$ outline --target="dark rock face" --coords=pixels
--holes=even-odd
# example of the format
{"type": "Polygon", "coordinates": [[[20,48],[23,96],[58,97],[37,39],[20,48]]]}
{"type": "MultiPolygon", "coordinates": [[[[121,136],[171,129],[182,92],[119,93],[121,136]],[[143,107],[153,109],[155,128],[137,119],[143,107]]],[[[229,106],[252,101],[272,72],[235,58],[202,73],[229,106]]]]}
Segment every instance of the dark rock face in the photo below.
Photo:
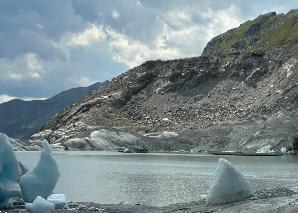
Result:
{"type": "Polygon", "coordinates": [[[68,106],[79,100],[79,99],[101,86],[101,83],[97,83],[88,87],[84,87],[74,88],[60,93],[48,99],[44,100],[25,101],[17,99],[4,103],[0,104],[0,132],[4,133],[11,137],[18,138],[29,138],[33,134],[37,132],[49,119],[57,113],[63,110],[68,106]]]}
{"type": "MultiPolygon", "coordinates": [[[[50,137],[62,140],[73,137],[84,137],[89,135],[93,128],[115,128],[128,131],[137,134],[168,131],[173,131],[180,134],[174,147],[183,141],[191,147],[219,148],[224,149],[233,143],[232,149],[254,146],[259,143],[263,145],[267,143],[262,140],[269,136],[265,134],[257,140],[254,134],[261,134],[263,129],[272,129],[273,121],[284,124],[288,135],[276,135],[277,140],[268,141],[275,146],[288,142],[297,129],[298,79],[298,43],[275,43],[271,46],[259,48],[229,48],[229,51],[222,50],[220,41],[230,35],[230,30],[227,33],[213,39],[206,47],[203,55],[199,57],[166,61],[149,61],[122,74],[100,89],[93,92],[59,114],[51,120],[42,128],[52,130],[50,137]],[[191,141],[198,137],[203,137],[205,140],[197,140],[194,145],[191,141]],[[207,146],[203,145],[208,137],[207,146]],[[249,129],[247,133],[241,127],[249,129]],[[188,135],[182,140],[182,135],[188,135]],[[214,131],[218,131],[215,135],[214,131]]],[[[243,33],[250,37],[258,34],[259,39],[263,39],[262,34],[263,26],[271,25],[284,26],[279,23],[292,23],[292,17],[297,17],[298,11],[292,11],[285,15],[267,14],[249,22],[251,26],[243,33]]],[[[268,131],[271,135],[276,130],[268,131]]],[[[233,31],[241,30],[241,26],[233,31]]],[[[294,19],[296,26],[298,19],[294,19]]]]}

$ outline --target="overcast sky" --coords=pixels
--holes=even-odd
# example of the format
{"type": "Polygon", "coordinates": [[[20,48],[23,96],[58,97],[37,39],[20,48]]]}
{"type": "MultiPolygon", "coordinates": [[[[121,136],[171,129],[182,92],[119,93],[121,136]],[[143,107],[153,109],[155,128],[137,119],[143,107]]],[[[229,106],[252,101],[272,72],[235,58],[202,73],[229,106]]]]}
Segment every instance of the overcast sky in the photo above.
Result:
{"type": "Polygon", "coordinates": [[[0,103],[15,97],[29,100],[35,98],[46,98],[69,88],[89,85],[95,82],[101,82],[111,78],[147,60],[158,59],[169,59],[194,56],[200,55],[207,42],[215,36],[237,26],[244,21],[254,18],[260,14],[271,11],[284,12],[294,8],[298,8],[298,0],[241,0],[235,1],[227,0],[116,0],[6,0],[0,0],[0,103]]]}

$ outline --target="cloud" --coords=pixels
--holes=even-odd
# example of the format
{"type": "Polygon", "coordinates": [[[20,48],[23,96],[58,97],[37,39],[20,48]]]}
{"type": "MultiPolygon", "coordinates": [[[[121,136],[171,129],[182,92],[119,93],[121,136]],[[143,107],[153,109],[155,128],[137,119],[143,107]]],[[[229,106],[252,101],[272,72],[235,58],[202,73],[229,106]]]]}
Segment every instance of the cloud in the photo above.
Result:
{"type": "Polygon", "coordinates": [[[14,99],[20,99],[25,101],[38,100],[44,100],[48,98],[40,97],[20,97],[12,96],[5,94],[0,94],[0,104],[6,102],[7,102],[14,99]]]}
{"type": "Polygon", "coordinates": [[[74,82],[80,86],[82,87],[86,87],[91,85],[95,83],[96,83],[96,81],[91,79],[87,77],[82,76],[78,79],[68,78],[68,80],[74,82]]]}
{"type": "Polygon", "coordinates": [[[9,79],[18,81],[22,79],[23,77],[20,73],[16,73],[9,70],[7,72],[7,76],[9,79]]]}
{"type": "Polygon", "coordinates": [[[33,53],[27,53],[25,56],[26,66],[27,64],[28,73],[29,77],[35,80],[38,79],[40,79],[42,74],[43,73],[45,72],[43,66],[40,61],[38,55],[37,55],[33,53]]]}
{"type": "Polygon", "coordinates": [[[180,58],[200,55],[204,47],[211,38],[231,28],[236,27],[243,21],[257,16],[265,11],[271,11],[277,9],[281,12],[286,12],[290,9],[298,7],[298,0],[246,1],[229,0],[225,1],[211,0],[206,1],[186,0],[164,0],[160,1],[142,0],[119,1],[115,0],[90,1],[80,0],[45,0],[41,1],[31,0],[24,1],[14,0],[0,1],[0,25],[1,29],[0,38],[1,43],[0,48],[0,93],[12,97],[48,97],[67,89],[109,79],[147,60],[180,58]]]}
{"type": "Polygon", "coordinates": [[[81,45],[88,46],[93,42],[92,48],[98,47],[102,44],[107,45],[109,53],[114,61],[125,65],[131,68],[140,64],[147,60],[162,59],[170,59],[196,56],[200,55],[207,41],[220,33],[222,33],[231,28],[240,25],[241,19],[237,14],[235,5],[231,5],[230,7],[220,10],[212,10],[210,8],[203,13],[188,13],[187,11],[179,10],[172,10],[159,16],[157,16],[156,21],[158,23],[159,29],[158,33],[149,41],[143,41],[127,35],[112,28],[111,26],[102,24],[98,25],[94,23],[89,25],[82,32],[71,35],[70,45],[81,45]],[[200,24],[195,24],[193,19],[194,15],[205,21],[200,24]]]}
{"type": "Polygon", "coordinates": [[[202,16],[203,17],[210,21],[205,29],[205,35],[206,35],[205,39],[208,41],[212,39],[214,37],[228,30],[239,26],[244,20],[237,15],[237,10],[236,6],[232,4],[227,9],[221,10],[213,10],[209,8],[201,14],[202,16]]]}
{"type": "Polygon", "coordinates": [[[94,24],[90,24],[84,31],[77,33],[71,35],[68,44],[70,46],[87,46],[91,44],[93,42],[101,40],[106,39],[106,35],[104,31],[102,26],[98,27],[94,24]]]}
{"type": "Polygon", "coordinates": [[[114,19],[118,19],[120,16],[119,12],[117,10],[113,10],[112,12],[112,16],[114,19]]]}
{"type": "Polygon", "coordinates": [[[0,96],[0,103],[7,102],[11,100],[17,98],[15,97],[4,94],[3,94],[1,95],[0,96]]]}

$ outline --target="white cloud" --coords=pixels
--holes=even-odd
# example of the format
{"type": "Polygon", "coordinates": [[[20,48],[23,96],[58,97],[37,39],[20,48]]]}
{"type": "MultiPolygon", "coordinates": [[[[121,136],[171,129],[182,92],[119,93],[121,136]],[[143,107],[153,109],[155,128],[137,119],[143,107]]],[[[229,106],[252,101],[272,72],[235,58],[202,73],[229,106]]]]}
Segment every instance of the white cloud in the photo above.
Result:
{"type": "Polygon", "coordinates": [[[112,12],[112,16],[114,19],[118,19],[120,17],[120,13],[116,10],[113,10],[112,12]]]}
{"type": "Polygon", "coordinates": [[[7,94],[3,94],[1,95],[0,96],[0,103],[7,102],[11,100],[16,98],[17,97],[6,95],[7,94]]]}
{"type": "MultiPolygon", "coordinates": [[[[148,60],[161,59],[172,59],[177,58],[197,56],[201,54],[203,48],[210,39],[219,34],[224,32],[229,29],[238,26],[241,21],[237,14],[237,9],[233,4],[229,7],[221,10],[215,10],[207,9],[204,13],[194,11],[178,10],[172,10],[165,13],[156,19],[157,22],[160,28],[155,37],[150,41],[142,41],[119,32],[111,27],[101,24],[102,25],[91,24],[84,30],[78,33],[72,34],[69,44],[74,45],[89,46],[93,42],[94,44],[92,48],[96,47],[96,42],[103,43],[108,46],[109,53],[114,61],[127,65],[129,67],[134,67],[148,60]],[[205,21],[200,23],[196,23],[192,20],[194,15],[201,17],[205,21]]],[[[111,15],[117,19],[120,15],[118,11],[114,10],[111,15]]]]}
{"type": "Polygon", "coordinates": [[[40,60],[39,59],[38,55],[37,55],[34,53],[27,53],[24,58],[27,66],[28,72],[29,77],[36,80],[41,78],[41,74],[44,72],[44,69],[42,65],[40,60]]]}
{"type": "Polygon", "coordinates": [[[237,15],[237,9],[235,5],[232,5],[226,9],[218,10],[211,10],[210,8],[201,14],[201,16],[211,20],[208,24],[205,30],[206,37],[204,38],[208,41],[214,37],[232,28],[238,27],[243,20],[237,15]]]}
{"type": "Polygon", "coordinates": [[[42,30],[44,29],[44,26],[40,24],[37,24],[35,25],[37,29],[38,28],[42,30]]]}
{"type": "Polygon", "coordinates": [[[48,98],[40,97],[20,97],[12,96],[5,94],[0,94],[0,104],[6,102],[7,102],[14,99],[20,99],[25,101],[38,100],[44,100],[48,98]]]}
{"type": "Polygon", "coordinates": [[[7,71],[7,75],[9,79],[18,81],[22,79],[24,77],[19,73],[13,72],[9,70],[7,71]]]}
{"type": "Polygon", "coordinates": [[[137,0],[136,2],[137,6],[143,7],[143,3],[142,5],[141,1],[137,0]]]}
{"type": "Polygon", "coordinates": [[[182,55],[178,48],[172,47],[163,46],[153,42],[152,44],[147,44],[137,40],[133,40],[133,39],[123,34],[119,33],[108,27],[106,30],[109,40],[107,41],[108,43],[110,53],[114,61],[125,64],[131,68],[135,66],[139,65],[147,60],[154,59],[171,59],[179,57],[182,55]]]}
{"type": "Polygon", "coordinates": [[[84,31],[77,33],[72,34],[71,33],[70,38],[67,44],[70,46],[88,46],[93,42],[94,42],[106,39],[106,35],[101,26],[99,27],[94,24],[90,24],[84,31]]]}
{"type": "Polygon", "coordinates": [[[95,83],[96,83],[96,81],[84,76],[79,77],[81,78],[76,78],[70,77],[66,80],[68,80],[77,84],[82,87],[86,87],[91,85],[95,83]]]}

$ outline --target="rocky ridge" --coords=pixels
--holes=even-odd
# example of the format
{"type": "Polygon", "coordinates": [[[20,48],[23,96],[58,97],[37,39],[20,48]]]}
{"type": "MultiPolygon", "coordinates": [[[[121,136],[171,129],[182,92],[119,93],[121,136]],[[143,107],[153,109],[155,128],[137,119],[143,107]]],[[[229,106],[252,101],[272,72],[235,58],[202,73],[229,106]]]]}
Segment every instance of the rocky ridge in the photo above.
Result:
{"type": "Polygon", "coordinates": [[[50,120],[37,135],[33,136],[32,141],[45,137],[53,142],[62,144],[72,138],[89,138],[92,131],[106,129],[116,132],[129,132],[141,138],[151,150],[157,150],[206,150],[210,149],[233,150],[255,150],[262,146],[269,144],[276,148],[283,146],[290,147],[293,138],[297,133],[298,111],[297,113],[298,97],[298,10],[293,10],[286,14],[269,13],[247,22],[211,40],[200,57],[163,61],[159,60],[146,62],[120,75],[101,88],[91,93],[50,120]],[[165,131],[176,132],[179,136],[164,140],[154,137],[147,137],[154,133],[159,134],[165,131]]]}

